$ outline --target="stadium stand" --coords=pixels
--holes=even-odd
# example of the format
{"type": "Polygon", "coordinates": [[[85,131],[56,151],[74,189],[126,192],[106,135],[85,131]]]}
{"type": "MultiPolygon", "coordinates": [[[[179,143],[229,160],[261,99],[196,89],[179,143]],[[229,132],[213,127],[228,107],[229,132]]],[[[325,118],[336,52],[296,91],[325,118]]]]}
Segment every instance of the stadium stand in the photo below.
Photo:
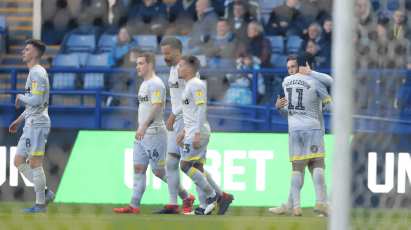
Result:
{"type": "Polygon", "coordinates": [[[98,44],[98,51],[99,53],[110,52],[112,45],[112,44],[117,42],[118,37],[117,35],[113,35],[103,34],[100,38],[98,44]]]}
{"type": "Polygon", "coordinates": [[[138,41],[137,42],[143,51],[155,53],[157,53],[157,49],[158,45],[157,38],[155,35],[133,35],[133,38],[138,41]]]}
{"type": "Polygon", "coordinates": [[[302,39],[300,37],[296,36],[290,36],[287,41],[286,49],[287,47],[287,53],[290,55],[298,53],[299,50],[302,42],[302,39]]]}
{"type": "Polygon", "coordinates": [[[266,38],[270,40],[272,51],[272,53],[283,54],[284,52],[284,40],[283,36],[266,36],[266,38]]]}
{"type": "Polygon", "coordinates": [[[67,44],[69,53],[74,52],[85,52],[94,53],[95,51],[96,46],[95,41],[95,36],[93,35],[80,35],[74,34],[70,36],[67,44]]]}

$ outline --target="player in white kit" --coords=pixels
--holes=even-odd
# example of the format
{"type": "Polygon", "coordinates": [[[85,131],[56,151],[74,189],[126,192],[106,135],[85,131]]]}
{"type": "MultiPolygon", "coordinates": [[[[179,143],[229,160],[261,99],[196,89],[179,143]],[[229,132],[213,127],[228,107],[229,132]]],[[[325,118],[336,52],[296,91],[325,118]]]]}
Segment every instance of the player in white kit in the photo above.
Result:
{"type": "Polygon", "coordinates": [[[24,103],[26,108],[19,118],[10,125],[9,130],[12,134],[16,132],[24,120],[26,121],[23,130],[23,134],[18,143],[16,154],[14,158],[14,164],[18,169],[29,181],[33,183],[36,194],[36,204],[32,207],[19,212],[45,212],[46,205],[53,200],[55,196],[53,192],[46,188],[46,180],[42,164],[45,148],[50,130],[51,123],[48,115],[49,95],[50,86],[49,85],[48,75],[45,69],[39,65],[40,59],[44,53],[46,48],[44,43],[37,39],[30,39],[25,42],[27,47],[22,51],[23,57],[23,61],[26,62],[30,72],[26,82],[25,95],[16,95],[15,105],[18,110],[20,107],[20,103],[24,103]],[[29,157],[29,163],[26,162],[29,157]]]}
{"type": "MultiPolygon", "coordinates": [[[[327,86],[332,86],[333,80],[329,75],[317,72],[311,69],[308,64],[304,67],[299,67],[297,64],[297,55],[291,55],[287,60],[287,66],[288,72],[290,76],[299,73],[310,76],[318,80],[323,83],[327,86]]],[[[282,215],[292,215],[293,208],[294,204],[292,196],[292,192],[290,188],[289,196],[286,202],[282,205],[278,207],[273,208],[269,208],[269,211],[275,214],[282,215]]],[[[303,164],[303,169],[301,173],[302,184],[302,188],[304,184],[305,172],[305,168],[308,167],[310,174],[313,179],[313,171],[314,169],[312,160],[306,159],[303,164]]],[[[287,104],[287,98],[281,98],[278,94],[278,97],[276,105],[277,109],[281,109],[283,107],[287,104]]],[[[318,114],[321,125],[321,129],[325,134],[325,129],[323,117],[322,110],[318,110],[318,114]]],[[[321,213],[318,217],[325,217],[321,213]]],[[[288,114],[283,113],[286,115],[285,118],[288,118],[288,114]]]]}
{"type": "MultiPolygon", "coordinates": [[[[144,82],[140,86],[138,97],[139,103],[138,120],[139,124],[139,128],[136,133],[133,148],[133,154],[134,170],[135,174],[131,202],[127,207],[114,209],[112,210],[117,213],[139,213],[139,206],[146,187],[146,172],[149,164],[150,164],[153,174],[167,183],[167,176],[165,168],[165,160],[167,141],[167,132],[164,121],[164,114],[166,98],[166,90],[164,84],[161,79],[156,76],[154,71],[156,62],[155,56],[150,53],[141,53],[137,60],[137,65],[138,75],[144,78],[144,82]]],[[[179,214],[178,211],[170,214],[179,214]]]]}
{"type": "MultiPolygon", "coordinates": [[[[176,110],[182,105],[182,95],[185,89],[186,83],[184,80],[178,77],[178,69],[181,58],[183,46],[181,41],[174,37],[170,37],[163,40],[160,44],[164,59],[168,67],[171,67],[168,83],[170,91],[172,107],[172,111],[166,125],[169,132],[167,147],[168,154],[166,160],[166,166],[168,177],[168,187],[170,196],[169,205],[177,205],[177,185],[180,184],[180,176],[179,163],[181,156],[182,149],[176,143],[176,138],[184,129],[184,121],[183,114],[176,116],[174,115],[176,110]]],[[[218,194],[222,196],[219,207],[218,215],[223,215],[227,211],[229,206],[234,199],[233,195],[225,193],[217,184],[213,179],[208,171],[204,170],[208,182],[218,194]]],[[[183,201],[183,209],[182,214],[191,212],[192,205],[194,202],[194,196],[187,194],[187,198],[180,197],[183,201]]],[[[196,189],[199,194],[200,205],[205,205],[207,199],[204,193],[196,185],[196,189]]],[[[200,78],[199,72],[196,72],[196,76],[199,80],[200,78]]],[[[167,213],[166,209],[157,213],[167,213]]]]}
{"type": "MultiPolygon", "coordinates": [[[[330,112],[333,108],[333,104],[324,84],[312,77],[300,73],[284,78],[283,86],[288,105],[278,110],[284,117],[288,117],[289,129],[289,147],[290,161],[292,162],[293,170],[291,181],[291,188],[294,204],[292,216],[302,216],[300,204],[300,192],[302,184],[301,178],[303,169],[303,164],[306,159],[311,160],[314,168],[313,173],[313,181],[316,192],[316,204],[314,210],[316,212],[328,216],[330,211],[329,209],[325,179],[325,174],[324,170],[325,166],[324,160],[325,154],[325,149],[321,121],[323,118],[319,116],[319,110],[322,110],[322,102],[325,106],[325,111],[330,112]]],[[[313,54],[306,52],[302,52],[297,57],[297,62],[298,66],[305,66],[307,63],[313,70],[313,54]]]]}

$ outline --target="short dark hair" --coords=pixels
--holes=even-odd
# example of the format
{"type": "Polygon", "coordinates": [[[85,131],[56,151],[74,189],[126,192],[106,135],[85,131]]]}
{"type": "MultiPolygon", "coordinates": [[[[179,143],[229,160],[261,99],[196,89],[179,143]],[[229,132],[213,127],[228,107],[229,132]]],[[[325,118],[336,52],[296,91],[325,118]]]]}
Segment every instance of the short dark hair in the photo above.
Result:
{"type": "Polygon", "coordinates": [[[306,66],[306,62],[308,62],[308,63],[312,70],[314,68],[313,63],[314,65],[314,57],[311,53],[307,52],[302,52],[297,55],[297,65],[300,66],[306,66]]]}
{"type": "Polygon", "coordinates": [[[34,46],[37,50],[39,55],[38,58],[40,59],[44,53],[46,49],[45,42],[44,44],[41,40],[37,39],[29,39],[25,41],[26,46],[27,45],[30,44],[34,46]]]}
{"type": "Polygon", "coordinates": [[[181,59],[182,60],[192,68],[195,74],[201,67],[201,63],[199,59],[197,57],[189,55],[183,55],[181,59]]]}
{"type": "Polygon", "coordinates": [[[154,54],[146,52],[144,53],[139,54],[138,58],[139,57],[140,58],[141,57],[145,57],[145,59],[147,63],[147,64],[152,63],[153,65],[153,69],[155,69],[156,62],[156,58],[154,54]]]}
{"type": "Polygon", "coordinates": [[[228,21],[226,19],[222,18],[217,20],[219,21],[217,22],[225,22],[228,26],[228,21]]]}
{"type": "Polygon", "coordinates": [[[160,46],[163,46],[170,45],[171,49],[177,49],[182,53],[183,46],[181,41],[177,38],[173,37],[169,37],[165,39],[160,43],[160,46]]]}
{"type": "Polygon", "coordinates": [[[297,55],[292,55],[287,58],[287,64],[288,62],[288,61],[297,60],[297,55]]]}

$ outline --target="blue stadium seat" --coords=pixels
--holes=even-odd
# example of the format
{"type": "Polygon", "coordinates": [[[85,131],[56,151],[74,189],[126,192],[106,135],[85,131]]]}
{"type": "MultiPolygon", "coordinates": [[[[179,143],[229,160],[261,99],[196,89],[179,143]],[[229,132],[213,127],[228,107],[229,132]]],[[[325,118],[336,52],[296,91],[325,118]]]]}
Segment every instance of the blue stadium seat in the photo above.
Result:
{"type": "Polygon", "coordinates": [[[71,54],[76,54],[78,57],[80,65],[80,67],[85,67],[86,65],[86,61],[87,57],[91,54],[87,53],[73,53],[71,54]]]}
{"type": "MultiPolygon", "coordinates": [[[[84,83],[83,88],[86,89],[90,89],[103,88],[104,86],[104,73],[86,73],[84,76],[84,83]]],[[[109,53],[101,53],[103,54],[93,55],[89,55],[86,60],[86,67],[108,68],[108,65],[107,65],[109,53]]]]}
{"type": "Polygon", "coordinates": [[[189,48],[188,47],[187,40],[187,36],[177,36],[171,35],[167,35],[162,37],[162,41],[167,38],[169,37],[173,37],[177,38],[181,41],[183,45],[183,49],[189,48]]]}
{"type": "Polygon", "coordinates": [[[207,66],[207,59],[205,55],[196,55],[196,57],[200,60],[201,66],[201,68],[206,68],[207,66]]]}
{"type": "Polygon", "coordinates": [[[272,53],[283,54],[284,52],[284,40],[283,36],[266,36],[266,38],[270,40],[272,51],[272,53]]]}
{"type": "Polygon", "coordinates": [[[145,51],[155,53],[157,53],[157,46],[158,48],[157,40],[157,36],[153,35],[133,35],[133,37],[144,52],[145,51]]]}
{"type": "Polygon", "coordinates": [[[298,36],[291,36],[288,38],[287,45],[287,50],[288,54],[297,54],[299,51],[302,41],[302,39],[298,36]]]}
{"type": "Polygon", "coordinates": [[[263,14],[262,17],[262,24],[265,26],[268,22],[270,18],[271,15],[269,14],[263,14]]]}
{"type": "Polygon", "coordinates": [[[257,0],[257,2],[259,2],[262,13],[271,13],[273,9],[274,8],[285,3],[285,0],[257,0]]]}
{"type": "MultiPolygon", "coordinates": [[[[76,75],[75,73],[55,73],[53,74],[52,83],[52,88],[55,89],[75,89],[75,85],[76,75]]],[[[77,68],[81,67],[80,66],[80,64],[79,59],[77,54],[57,54],[53,60],[52,65],[52,67],[77,68]]]]}
{"type": "Polygon", "coordinates": [[[167,67],[167,66],[163,58],[163,55],[155,55],[156,57],[156,67],[167,67]]]}
{"type": "Polygon", "coordinates": [[[4,15],[0,15],[0,32],[4,32],[6,29],[6,16],[4,15]]]}
{"type": "Polygon", "coordinates": [[[98,51],[99,53],[110,52],[111,50],[112,45],[117,42],[118,36],[119,35],[113,35],[103,34],[100,38],[98,44],[98,51]]]}
{"type": "Polygon", "coordinates": [[[68,50],[69,53],[74,52],[85,52],[94,53],[95,51],[96,45],[95,36],[93,35],[80,35],[74,34],[70,36],[67,44],[68,50]]]}
{"type": "Polygon", "coordinates": [[[276,55],[274,58],[272,55],[271,60],[274,65],[274,68],[287,68],[287,60],[288,56],[284,55],[276,55]]]}

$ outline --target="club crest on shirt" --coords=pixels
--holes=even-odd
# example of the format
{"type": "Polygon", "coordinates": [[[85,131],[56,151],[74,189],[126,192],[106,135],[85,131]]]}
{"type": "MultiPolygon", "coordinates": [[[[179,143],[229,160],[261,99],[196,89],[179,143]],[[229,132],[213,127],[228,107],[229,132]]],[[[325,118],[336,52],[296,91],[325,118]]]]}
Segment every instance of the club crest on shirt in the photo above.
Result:
{"type": "Polygon", "coordinates": [[[196,96],[198,97],[202,97],[202,90],[200,89],[196,91],[196,96]]]}
{"type": "Polygon", "coordinates": [[[159,97],[160,95],[160,91],[161,90],[157,89],[155,90],[154,91],[154,97],[159,97]]]}
{"type": "Polygon", "coordinates": [[[32,83],[32,87],[34,90],[37,86],[38,81],[36,80],[35,79],[32,83]]]}

